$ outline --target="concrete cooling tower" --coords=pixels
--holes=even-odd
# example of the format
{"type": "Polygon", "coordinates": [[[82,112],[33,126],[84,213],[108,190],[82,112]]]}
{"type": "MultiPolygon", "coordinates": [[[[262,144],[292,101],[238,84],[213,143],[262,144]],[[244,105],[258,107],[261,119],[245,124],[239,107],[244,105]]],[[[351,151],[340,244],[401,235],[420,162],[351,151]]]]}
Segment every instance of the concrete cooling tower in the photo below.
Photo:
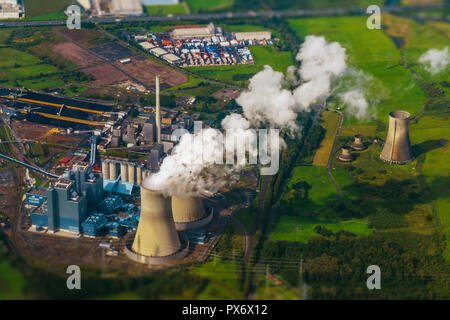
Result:
{"type": "Polygon", "coordinates": [[[389,115],[389,127],[386,141],[383,148],[380,158],[384,161],[393,164],[405,164],[411,162],[413,159],[409,136],[409,124],[410,114],[405,111],[392,111],[389,115]]]}
{"type": "Polygon", "coordinates": [[[172,215],[170,198],[166,198],[156,190],[151,190],[145,180],[141,189],[141,213],[138,227],[131,249],[127,248],[126,253],[132,259],[139,262],[149,264],[161,264],[168,263],[181,258],[187,254],[188,248],[188,244],[185,238],[181,242],[172,215]]]}
{"type": "Polygon", "coordinates": [[[343,162],[350,162],[354,159],[353,158],[350,151],[350,147],[345,146],[341,148],[341,153],[338,158],[338,159],[343,162]]]}
{"type": "Polygon", "coordinates": [[[213,215],[211,211],[208,215],[206,212],[201,199],[197,197],[184,197],[172,196],[172,211],[174,220],[177,230],[186,230],[197,229],[202,227],[212,221],[213,215]]]}

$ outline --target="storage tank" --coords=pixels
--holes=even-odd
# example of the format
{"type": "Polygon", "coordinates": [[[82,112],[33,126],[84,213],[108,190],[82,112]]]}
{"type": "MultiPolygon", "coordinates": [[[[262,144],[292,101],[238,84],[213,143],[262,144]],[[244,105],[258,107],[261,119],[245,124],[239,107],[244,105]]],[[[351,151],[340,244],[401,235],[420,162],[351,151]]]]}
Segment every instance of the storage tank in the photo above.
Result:
{"type": "Polygon", "coordinates": [[[186,197],[172,196],[172,211],[173,217],[177,230],[184,230],[197,229],[202,227],[209,223],[212,219],[212,214],[208,215],[206,213],[203,203],[201,199],[197,197],[186,197]]]}
{"type": "Polygon", "coordinates": [[[110,175],[110,180],[111,180],[115,181],[117,178],[117,173],[116,164],[115,162],[111,162],[109,163],[110,175]]]}
{"type": "Polygon", "coordinates": [[[156,190],[149,188],[148,184],[146,179],[141,187],[141,211],[139,223],[135,238],[132,245],[133,252],[146,257],[163,257],[172,255],[181,249],[181,244],[179,236],[175,227],[171,209],[171,199],[164,196],[156,190]]]}
{"type": "Polygon", "coordinates": [[[409,133],[409,124],[410,114],[405,111],[392,111],[389,115],[389,127],[386,141],[379,159],[392,164],[405,164],[411,162],[413,159],[410,142],[409,133]]]}
{"type": "Polygon", "coordinates": [[[103,179],[110,180],[110,169],[108,161],[102,161],[102,173],[103,179]]]}
{"type": "Polygon", "coordinates": [[[124,182],[128,182],[128,167],[126,163],[120,163],[121,179],[124,182]]]}
{"type": "Polygon", "coordinates": [[[135,164],[129,164],[128,167],[128,182],[135,184],[136,183],[135,178],[135,164]]]}
{"type": "Polygon", "coordinates": [[[142,182],[142,168],[141,166],[137,166],[136,171],[136,184],[139,186],[141,186],[142,182]]]}

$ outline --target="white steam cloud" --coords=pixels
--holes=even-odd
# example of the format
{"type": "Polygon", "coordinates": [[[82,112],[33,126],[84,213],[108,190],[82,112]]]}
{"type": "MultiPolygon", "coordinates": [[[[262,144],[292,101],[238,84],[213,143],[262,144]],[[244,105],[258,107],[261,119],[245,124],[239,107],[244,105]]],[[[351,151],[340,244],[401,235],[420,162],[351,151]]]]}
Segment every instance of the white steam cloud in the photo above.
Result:
{"type": "Polygon", "coordinates": [[[433,75],[445,70],[450,63],[450,54],[447,46],[443,50],[436,49],[431,49],[426,52],[419,57],[419,62],[425,65],[425,69],[433,75]]]}
{"type": "MultiPolygon", "coordinates": [[[[299,133],[300,129],[296,121],[299,111],[309,111],[312,105],[322,102],[335,92],[335,80],[348,75],[347,58],[345,50],[338,42],[327,42],[324,37],[307,36],[296,57],[301,63],[301,68],[289,67],[285,78],[283,73],[275,71],[269,66],[265,66],[263,70],[252,77],[247,90],[241,93],[236,101],[243,108],[243,115],[237,114],[229,114],[221,123],[224,130],[241,130],[241,134],[236,136],[238,143],[255,143],[257,136],[253,128],[271,128],[284,130],[293,136],[299,133]]],[[[166,195],[200,195],[203,190],[214,192],[224,186],[228,185],[235,178],[233,174],[243,164],[231,165],[219,164],[218,160],[224,158],[224,149],[230,142],[228,138],[222,139],[221,133],[214,129],[206,129],[200,134],[184,134],[170,156],[164,159],[159,172],[146,179],[143,185],[148,188],[159,190],[166,195]]],[[[368,104],[362,92],[356,88],[338,95],[348,107],[348,111],[359,116],[365,116],[368,104]]],[[[257,150],[251,147],[248,156],[256,155],[257,150]]]]}

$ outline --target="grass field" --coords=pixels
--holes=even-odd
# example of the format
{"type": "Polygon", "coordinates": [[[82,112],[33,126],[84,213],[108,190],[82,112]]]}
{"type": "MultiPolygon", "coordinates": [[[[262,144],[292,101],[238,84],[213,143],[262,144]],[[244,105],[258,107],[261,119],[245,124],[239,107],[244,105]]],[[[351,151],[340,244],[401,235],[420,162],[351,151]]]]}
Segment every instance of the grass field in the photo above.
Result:
{"type": "Polygon", "coordinates": [[[145,12],[149,15],[165,15],[172,14],[177,15],[186,14],[188,13],[184,4],[175,4],[173,5],[155,5],[145,6],[145,12]]]}
{"type": "Polygon", "coordinates": [[[297,241],[306,243],[310,237],[317,234],[314,230],[315,227],[319,225],[324,227],[336,233],[341,230],[351,232],[357,235],[365,234],[369,234],[374,231],[368,227],[366,222],[362,220],[351,220],[338,222],[323,220],[321,220],[314,218],[298,216],[282,216],[279,221],[277,221],[275,229],[272,232],[270,238],[273,241],[297,241]]]}
{"type": "Polygon", "coordinates": [[[234,1],[232,0],[216,0],[212,1],[208,0],[185,0],[192,12],[194,13],[210,11],[221,10],[226,9],[231,7],[234,1]]]}
{"type": "Polygon", "coordinates": [[[188,70],[201,76],[229,83],[239,84],[245,86],[248,80],[236,80],[237,78],[242,77],[249,79],[253,75],[262,70],[265,65],[270,65],[275,71],[286,72],[288,66],[293,65],[292,57],[289,52],[279,52],[272,46],[259,46],[257,47],[251,47],[250,49],[254,57],[255,63],[251,65],[225,66],[197,67],[190,67],[188,70]]]}
{"type": "Polygon", "coordinates": [[[71,0],[24,0],[26,16],[26,18],[37,19],[58,19],[66,17],[63,12],[67,7],[71,5],[71,0]]]}
{"type": "Polygon", "coordinates": [[[316,152],[314,157],[313,164],[319,166],[326,166],[328,161],[335,138],[339,124],[340,118],[338,113],[331,111],[323,111],[321,119],[324,121],[320,124],[326,131],[324,139],[322,140],[320,148],[316,152]]]}
{"type": "MultiPolygon", "coordinates": [[[[402,58],[393,41],[380,30],[369,30],[366,26],[366,17],[328,17],[326,18],[289,19],[290,24],[301,37],[312,34],[325,36],[328,41],[338,41],[346,50],[350,66],[356,67],[373,78],[367,90],[367,94],[370,103],[369,112],[381,121],[386,122],[389,111],[399,109],[406,110],[413,114],[420,110],[426,99],[425,95],[409,69],[399,64],[402,58]]],[[[351,120],[347,116],[346,121],[351,120]]]]}
{"type": "Polygon", "coordinates": [[[25,284],[25,281],[21,273],[10,265],[9,261],[3,260],[5,261],[0,261],[0,300],[13,299],[22,299],[23,295],[22,290],[25,284]]]}

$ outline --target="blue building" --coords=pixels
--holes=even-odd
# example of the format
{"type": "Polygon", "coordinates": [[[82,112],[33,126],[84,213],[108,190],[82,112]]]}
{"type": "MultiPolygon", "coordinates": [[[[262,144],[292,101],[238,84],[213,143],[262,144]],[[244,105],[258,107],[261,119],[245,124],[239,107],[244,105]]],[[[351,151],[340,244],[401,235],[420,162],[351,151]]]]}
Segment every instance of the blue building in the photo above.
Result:
{"type": "MultiPolygon", "coordinates": [[[[72,170],[66,172],[65,176],[54,183],[45,191],[45,198],[40,207],[31,213],[32,225],[38,230],[45,228],[52,232],[63,230],[78,234],[82,231],[81,223],[85,220],[88,215],[89,208],[95,208],[103,197],[103,178],[91,173],[89,164],[82,162],[74,164],[72,170]]],[[[34,204],[42,200],[43,195],[36,196],[36,191],[30,193],[27,199],[27,203],[34,204]]]]}
{"type": "Polygon", "coordinates": [[[27,206],[37,207],[41,205],[47,200],[46,191],[48,189],[37,187],[32,187],[31,189],[27,191],[26,196],[25,202],[27,206]]]}
{"type": "Polygon", "coordinates": [[[174,4],[178,4],[179,2],[179,0],[141,0],[142,4],[145,5],[163,5],[174,4]]]}
{"type": "Polygon", "coordinates": [[[107,224],[107,220],[106,216],[102,213],[93,213],[93,214],[89,216],[83,221],[82,226],[83,235],[95,237],[99,235],[105,228],[107,224]]]}

